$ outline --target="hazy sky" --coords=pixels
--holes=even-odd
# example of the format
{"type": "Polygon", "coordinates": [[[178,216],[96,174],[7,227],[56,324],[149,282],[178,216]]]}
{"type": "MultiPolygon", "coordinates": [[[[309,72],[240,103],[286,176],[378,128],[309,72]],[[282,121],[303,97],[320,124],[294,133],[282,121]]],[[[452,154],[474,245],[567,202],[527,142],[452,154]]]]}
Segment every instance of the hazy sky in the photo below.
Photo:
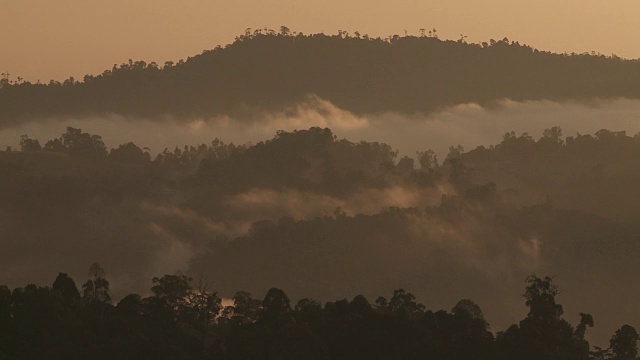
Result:
{"type": "Polygon", "coordinates": [[[246,28],[278,28],[281,24],[306,33],[315,32],[336,33],[338,29],[385,37],[392,34],[417,34],[420,28],[437,28],[441,38],[458,39],[462,33],[474,42],[507,37],[545,50],[574,52],[592,51],[632,58],[640,57],[639,0],[539,0],[535,1],[505,0],[406,0],[384,1],[356,0],[219,0],[215,1],[197,0],[0,0],[0,69],[33,81],[63,80],[71,76],[79,78],[88,73],[95,74],[129,59],[151,61],[177,60],[231,41],[246,28]]]}

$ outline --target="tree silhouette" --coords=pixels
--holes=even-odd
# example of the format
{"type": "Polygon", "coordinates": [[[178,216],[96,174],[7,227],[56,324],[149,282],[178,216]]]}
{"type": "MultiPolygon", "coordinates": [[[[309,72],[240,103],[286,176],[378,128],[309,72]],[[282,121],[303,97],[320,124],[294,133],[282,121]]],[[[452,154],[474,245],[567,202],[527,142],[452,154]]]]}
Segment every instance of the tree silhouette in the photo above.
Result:
{"type": "Polygon", "coordinates": [[[543,324],[547,325],[559,320],[564,312],[561,305],[555,303],[555,297],[558,293],[558,288],[553,283],[551,277],[540,278],[534,275],[530,275],[526,280],[527,286],[524,296],[526,300],[526,306],[530,308],[527,317],[537,323],[543,324]]]}
{"type": "Polygon", "coordinates": [[[637,358],[638,350],[637,343],[639,339],[639,336],[635,328],[629,325],[624,325],[616,331],[610,341],[610,348],[614,354],[613,359],[620,360],[633,360],[637,358]]]}
{"type": "Polygon", "coordinates": [[[52,288],[53,292],[57,293],[63,298],[66,303],[71,304],[78,304],[80,300],[80,294],[73,279],[70,278],[67,274],[63,273],[59,273],[54,282],[52,288]]]}
{"type": "Polygon", "coordinates": [[[62,143],[71,155],[88,156],[95,156],[99,157],[106,156],[106,147],[102,140],[101,136],[84,133],[79,129],[68,127],[66,131],[61,137],[62,143]]]}
{"type": "Polygon", "coordinates": [[[36,139],[31,139],[26,135],[22,135],[20,139],[20,147],[22,152],[37,152],[42,150],[42,148],[38,140],[36,139]]]}
{"type": "Polygon", "coordinates": [[[462,299],[455,305],[451,311],[453,314],[463,316],[469,317],[471,319],[475,319],[480,320],[484,322],[485,321],[483,313],[479,306],[471,300],[467,299],[462,299]]]}
{"type": "Polygon", "coordinates": [[[152,281],[154,285],[151,289],[156,297],[163,301],[166,305],[166,306],[177,314],[182,312],[187,300],[187,295],[193,290],[189,283],[192,279],[184,275],[164,275],[162,278],[154,277],[152,281]]]}
{"type": "Polygon", "coordinates": [[[271,288],[267,293],[262,303],[262,311],[260,317],[261,321],[272,322],[277,322],[288,321],[291,317],[291,310],[290,301],[286,294],[281,290],[277,288],[271,288]]]}
{"type": "Polygon", "coordinates": [[[82,286],[83,290],[83,300],[88,303],[107,304],[111,304],[111,298],[109,292],[109,283],[106,279],[106,274],[103,268],[98,263],[94,263],[90,266],[89,273],[90,279],[82,286]]]}

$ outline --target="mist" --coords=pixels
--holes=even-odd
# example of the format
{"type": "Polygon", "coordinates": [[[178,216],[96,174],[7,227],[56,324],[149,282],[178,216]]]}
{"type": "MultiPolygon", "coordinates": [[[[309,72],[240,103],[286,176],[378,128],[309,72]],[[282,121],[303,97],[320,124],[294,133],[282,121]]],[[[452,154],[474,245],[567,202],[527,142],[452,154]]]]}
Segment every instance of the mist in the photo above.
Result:
{"type": "MultiPolygon", "coordinates": [[[[111,8],[96,12],[87,4],[53,5],[53,9],[8,6],[25,16],[11,16],[11,24],[37,24],[37,16],[59,19],[62,12],[82,21],[30,27],[46,43],[25,52],[8,45],[27,67],[3,66],[0,82],[0,358],[235,359],[395,359],[635,359],[638,353],[640,241],[640,62],[574,45],[557,47],[520,34],[459,33],[425,21],[418,27],[411,17],[376,11],[408,25],[386,34],[357,21],[317,31],[317,25],[281,24],[261,8],[277,9],[274,3],[246,7],[230,20],[259,19],[212,36],[196,20],[226,13],[221,4],[179,4],[173,13],[155,5],[145,11],[111,8]],[[184,29],[169,29],[172,36],[160,36],[141,24],[180,26],[166,19],[192,12],[200,15],[183,17],[208,45],[175,51],[176,39],[184,44],[184,29]],[[64,79],[41,82],[44,67],[56,73],[56,37],[77,47],[64,79]],[[116,54],[108,45],[124,30],[131,45],[152,34],[151,47],[165,51],[162,60],[139,44],[133,53],[122,38],[116,54]],[[70,41],[74,28],[101,29],[100,20],[109,19],[101,28],[110,41],[89,36],[99,45],[70,41]],[[115,12],[130,19],[134,27],[113,20],[115,12]],[[107,61],[98,73],[92,58],[107,61]],[[35,59],[42,65],[40,71],[28,63],[35,59]]],[[[594,19],[636,20],[631,13],[584,15],[595,7],[562,10],[596,30],[594,19]]],[[[459,20],[474,12],[473,6],[460,4],[450,13],[459,20]]],[[[346,4],[339,13],[367,15],[366,9],[346,4]]],[[[482,4],[496,18],[516,19],[508,7],[503,15],[482,4]]]]}
{"type": "Polygon", "coordinates": [[[447,155],[449,146],[461,145],[467,150],[500,142],[506,132],[513,131],[517,134],[528,133],[533,136],[539,136],[545,129],[560,125],[565,136],[581,133],[593,133],[604,128],[614,131],[623,130],[630,134],[640,133],[640,100],[623,99],[580,102],[529,101],[521,102],[504,100],[489,109],[476,104],[464,104],[447,108],[437,113],[407,115],[396,113],[373,114],[358,116],[315,96],[308,96],[305,101],[278,112],[263,112],[250,119],[222,116],[211,119],[185,120],[168,117],[157,119],[132,118],[114,114],[106,117],[36,119],[0,130],[0,146],[17,148],[20,136],[26,134],[42,142],[59,136],[69,126],[102,136],[108,148],[132,141],[141,147],[148,147],[153,154],[185,145],[207,144],[216,138],[237,144],[255,143],[270,138],[279,130],[289,131],[317,126],[330,128],[340,138],[346,138],[352,141],[374,141],[386,143],[399,151],[400,156],[414,156],[416,152],[431,149],[442,159],[447,155]]]}
{"type": "MultiPolygon", "coordinates": [[[[365,185],[341,194],[281,185],[259,187],[251,183],[245,188],[222,190],[215,197],[206,192],[218,186],[210,183],[200,188],[174,181],[186,174],[168,165],[166,177],[147,194],[138,194],[125,182],[124,198],[110,199],[107,195],[81,186],[82,182],[104,181],[98,177],[86,180],[81,169],[89,164],[73,165],[75,160],[42,152],[44,163],[34,163],[35,170],[49,160],[51,167],[71,171],[69,177],[32,180],[6,209],[0,208],[0,282],[15,286],[26,283],[50,283],[52,275],[62,270],[82,280],[90,263],[97,261],[106,268],[115,300],[131,292],[148,293],[150,277],[175,273],[208,274],[225,297],[240,289],[260,293],[270,286],[281,286],[294,296],[314,296],[322,299],[360,294],[371,296],[403,286],[417,294],[428,306],[447,307],[462,296],[477,299],[499,329],[523,314],[520,295],[511,293],[528,273],[557,270],[572,254],[549,252],[563,237],[540,236],[535,231],[520,233],[481,207],[453,220],[446,218],[447,210],[441,208],[441,219],[426,214],[399,224],[392,223],[384,231],[365,235],[348,251],[329,252],[334,268],[307,269],[305,263],[250,280],[232,276],[235,265],[262,275],[261,266],[277,266],[278,260],[287,254],[275,253],[264,263],[245,259],[257,251],[253,248],[211,261],[222,269],[193,266],[208,253],[218,254],[229,244],[254,239],[263,225],[286,218],[299,222],[348,216],[354,227],[342,229],[344,241],[364,228],[359,221],[371,221],[390,208],[419,209],[441,206],[441,199],[464,194],[455,184],[439,180],[427,186],[408,182],[392,169],[393,176],[383,186],[365,185]],[[379,263],[362,263],[360,268],[350,267],[363,252],[377,256],[379,263]],[[327,271],[327,279],[335,278],[331,285],[319,282],[315,271],[327,271]],[[398,238],[410,242],[403,250],[388,249],[398,238]],[[454,270],[441,278],[438,271],[446,268],[454,270]],[[377,278],[369,271],[380,272],[377,278]]],[[[542,101],[520,102],[505,100],[488,109],[475,104],[457,105],[432,114],[407,116],[395,113],[356,115],[315,96],[308,96],[305,101],[278,112],[265,112],[250,118],[222,117],[189,121],[174,118],[144,119],[115,115],[89,118],[39,119],[0,130],[0,145],[17,148],[20,135],[27,134],[43,143],[60,135],[68,125],[102,137],[108,148],[131,141],[155,155],[184,145],[209,144],[216,138],[237,144],[254,143],[272,139],[277,131],[291,131],[315,127],[329,127],[338,138],[386,143],[399,151],[399,156],[415,156],[416,151],[433,149],[442,163],[452,145],[462,145],[465,149],[498,144],[506,132],[528,133],[537,138],[545,129],[560,125],[565,135],[590,134],[604,128],[634,134],[640,132],[640,101],[623,99],[583,103],[542,101]]],[[[611,311],[607,322],[594,333],[601,342],[613,329],[612,320],[630,319],[635,322],[636,317],[611,311]]],[[[567,301],[577,307],[581,303],[575,300],[587,290],[570,284],[567,301]]],[[[131,168],[113,168],[115,178],[132,176],[131,168]]],[[[562,226],[542,217],[547,226],[557,232],[562,226]]],[[[500,175],[489,173],[486,181],[496,181],[500,190],[500,175]]],[[[587,207],[566,202],[569,209],[591,210],[587,207]]],[[[595,227],[591,234],[606,233],[606,226],[595,227]]],[[[633,255],[622,242],[615,249],[633,255]]],[[[579,260],[571,260],[571,269],[580,269],[579,260]]],[[[606,312],[597,304],[592,305],[598,315],[606,312]]],[[[189,166],[186,177],[193,175],[197,166],[189,166]]],[[[582,223],[568,227],[579,233],[582,223]]],[[[625,272],[612,270],[608,277],[625,272]]],[[[564,276],[568,281],[582,275],[564,276]]],[[[225,169],[232,173],[243,167],[225,169]]],[[[300,254],[288,254],[293,260],[300,254]]],[[[594,207],[603,208],[596,200],[594,207]]],[[[610,205],[618,208],[622,202],[610,205]]]]}

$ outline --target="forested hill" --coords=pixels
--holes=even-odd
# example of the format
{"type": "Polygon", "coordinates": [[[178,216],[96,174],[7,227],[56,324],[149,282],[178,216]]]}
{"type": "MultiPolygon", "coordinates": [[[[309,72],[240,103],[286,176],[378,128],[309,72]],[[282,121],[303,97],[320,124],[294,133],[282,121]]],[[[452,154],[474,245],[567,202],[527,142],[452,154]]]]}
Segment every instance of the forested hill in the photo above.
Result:
{"type": "Polygon", "coordinates": [[[32,117],[73,115],[77,116],[107,113],[152,117],[168,115],[183,118],[252,114],[256,111],[282,109],[312,93],[354,113],[371,113],[391,111],[409,113],[434,111],[445,106],[471,102],[487,105],[504,98],[516,100],[558,100],[621,97],[640,98],[640,61],[596,54],[556,54],[538,50],[506,39],[479,44],[438,39],[433,33],[419,36],[394,36],[384,39],[343,32],[336,35],[294,33],[283,27],[280,32],[266,30],[248,31],[231,44],[211,50],[177,63],[169,62],[162,65],[137,60],[115,66],[97,76],[85,76],[82,81],[71,78],[61,83],[53,81],[45,85],[4,79],[0,91],[0,125],[32,117]]]}

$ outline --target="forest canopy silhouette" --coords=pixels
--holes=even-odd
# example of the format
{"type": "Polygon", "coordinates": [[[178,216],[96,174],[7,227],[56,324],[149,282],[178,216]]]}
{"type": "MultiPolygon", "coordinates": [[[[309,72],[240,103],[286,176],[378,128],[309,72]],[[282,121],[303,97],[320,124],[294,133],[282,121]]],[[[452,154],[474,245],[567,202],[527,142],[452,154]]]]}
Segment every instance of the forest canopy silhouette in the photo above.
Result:
{"type": "Polygon", "coordinates": [[[181,119],[197,119],[227,115],[243,118],[252,118],[264,111],[277,111],[302,101],[309,95],[315,95],[355,114],[389,112],[412,113],[427,113],[458,104],[475,103],[490,106],[503,99],[524,100],[588,100],[598,98],[638,98],[640,94],[639,82],[640,66],[637,61],[598,54],[557,54],[539,50],[505,39],[478,44],[467,43],[463,37],[457,41],[438,39],[436,34],[423,32],[420,36],[393,36],[383,39],[355,33],[341,32],[336,35],[295,33],[283,26],[279,31],[264,29],[248,30],[232,43],[174,63],[169,61],[164,64],[148,63],[141,60],[115,65],[97,76],[87,75],[81,80],[70,78],[62,82],[52,81],[48,84],[20,82],[4,79],[0,91],[0,125],[4,126],[33,118],[116,114],[156,119],[169,116],[181,119]]]}
{"type": "MultiPolygon", "coordinates": [[[[97,75],[46,84],[0,80],[0,130],[23,131],[0,155],[0,285],[0,340],[0,358],[268,358],[586,359],[636,359],[639,319],[637,279],[640,235],[640,134],[636,128],[617,129],[618,125],[635,123],[640,102],[640,62],[596,54],[554,54],[506,39],[479,44],[439,39],[435,30],[412,36],[371,37],[359,33],[301,34],[282,26],[279,30],[249,29],[232,43],[174,63],[157,64],[131,60],[97,75]],[[270,135],[234,143],[218,137],[160,150],[142,144],[149,132],[114,144],[87,125],[92,121],[116,122],[129,137],[127,123],[183,123],[195,134],[209,126],[217,132],[229,124],[264,124],[270,135]],[[575,102],[595,106],[603,102],[613,111],[583,116],[589,109],[568,106],[558,123],[607,124],[596,130],[565,133],[545,111],[540,133],[520,132],[516,120],[531,125],[527,113],[575,102]],[[406,132],[402,152],[382,138],[339,137],[336,132],[356,129],[373,135],[406,132]],[[32,136],[42,124],[75,120],[57,137],[32,136]],[[461,140],[442,152],[443,128],[464,117],[456,126],[461,140]],[[499,127],[515,124],[492,144],[476,132],[480,127],[499,127]],[[470,113],[502,106],[511,110],[490,122],[492,111],[484,112],[475,128],[470,113]],[[438,112],[451,115],[430,128],[406,126],[418,117],[428,122],[438,112]],[[431,145],[417,129],[431,129],[441,142],[431,145]],[[519,289],[526,278],[525,310],[519,289]],[[73,279],[85,279],[89,267],[88,279],[79,288],[73,279]],[[451,311],[426,311],[455,305],[451,311]],[[51,275],[62,271],[50,287],[51,275]],[[266,294],[262,301],[250,294],[266,294]]],[[[229,134],[250,128],[228,126],[229,134]]]]}
{"type": "Polygon", "coordinates": [[[602,341],[617,323],[638,321],[633,308],[637,267],[640,210],[634,200],[640,175],[635,165],[640,154],[640,137],[604,130],[593,135],[563,136],[561,128],[546,129],[540,138],[508,132],[499,144],[467,151],[454,145],[444,160],[428,149],[418,152],[415,158],[401,157],[387,144],[339,139],[326,127],[276,133],[272,139],[241,146],[216,139],[210,143],[166,150],[155,156],[131,142],[109,149],[100,136],[69,127],[60,137],[41,141],[25,135],[20,138],[21,151],[0,152],[0,216],[3,242],[1,282],[11,286],[47,279],[51,272],[64,268],[69,274],[82,274],[90,258],[111,269],[114,299],[146,288],[146,280],[158,273],[184,272],[206,276],[224,298],[242,290],[260,294],[275,286],[286,289],[293,298],[308,296],[324,301],[338,297],[362,294],[369,297],[401,287],[412,289],[427,306],[438,307],[464,297],[473,297],[498,325],[505,325],[520,315],[517,297],[505,295],[531,272],[550,272],[570,281],[565,287],[566,300],[571,306],[584,305],[603,320],[593,334],[602,341]],[[592,297],[594,283],[602,288],[601,296],[592,297]]]}
{"type": "Polygon", "coordinates": [[[528,312],[524,319],[502,331],[493,332],[480,307],[472,300],[460,299],[450,311],[433,311],[416,301],[414,294],[401,289],[394,290],[390,298],[379,296],[372,304],[364,295],[324,303],[308,298],[293,302],[280,288],[270,288],[262,300],[254,298],[250,293],[239,291],[225,304],[216,292],[201,282],[195,288],[193,279],[183,275],[167,275],[152,278],[151,295],[128,294],[114,305],[109,296],[109,283],[105,270],[96,262],[90,266],[89,279],[78,289],[74,280],[65,273],[59,273],[51,287],[31,285],[11,290],[0,285],[0,358],[105,359],[136,359],[149,356],[160,359],[245,359],[250,358],[273,359],[386,359],[390,358],[417,359],[427,358],[446,359],[636,359],[638,334],[634,327],[624,324],[613,333],[606,348],[595,347],[592,351],[585,335],[596,323],[592,314],[580,313],[579,323],[575,326],[563,318],[564,307],[555,301],[559,291],[551,277],[528,276],[523,296],[528,312]]]}

